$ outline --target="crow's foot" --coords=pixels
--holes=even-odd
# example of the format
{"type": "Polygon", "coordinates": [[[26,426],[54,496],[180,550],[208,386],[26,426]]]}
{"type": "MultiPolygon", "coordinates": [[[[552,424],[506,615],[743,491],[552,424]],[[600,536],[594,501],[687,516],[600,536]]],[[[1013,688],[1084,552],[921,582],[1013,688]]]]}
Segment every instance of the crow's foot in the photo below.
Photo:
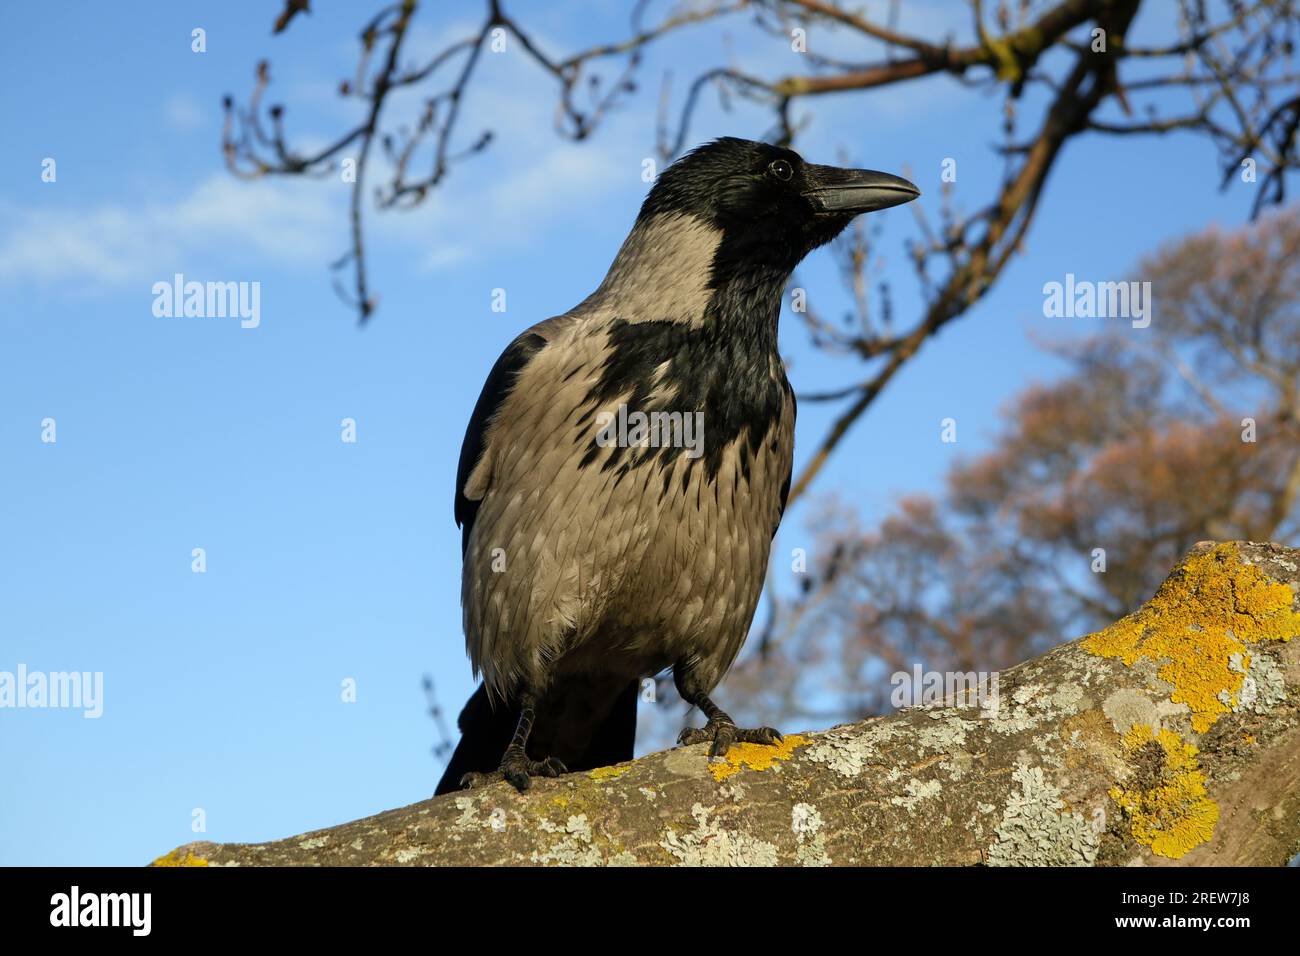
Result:
{"type": "Polygon", "coordinates": [[[739,728],[728,718],[714,718],[708,720],[704,728],[685,728],[678,737],[678,745],[689,745],[711,741],[710,759],[723,757],[734,743],[751,743],[773,745],[784,739],[778,731],[769,727],[762,727],[754,729],[739,728]]]}
{"type": "Polygon", "coordinates": [[[507,753],[498,770],[487,773],[471,772],[464,775],[460,782],[461,789],[475,789],[502,780],[507,781],[521,793],[529,789],[532,777],[555,777],[568,772],[564,764],[556,758],[552,757],[541,760],[532,760],[519,753],[507,753]]]}

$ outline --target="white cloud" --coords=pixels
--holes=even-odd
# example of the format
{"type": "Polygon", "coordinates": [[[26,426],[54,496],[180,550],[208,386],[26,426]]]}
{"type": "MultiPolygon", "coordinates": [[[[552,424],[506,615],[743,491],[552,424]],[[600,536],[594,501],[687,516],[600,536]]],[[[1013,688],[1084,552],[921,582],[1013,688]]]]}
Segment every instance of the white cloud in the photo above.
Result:
{"type": "MultiPolygon", "coordinates": [[[[155,199],[134,203],[116,198],[84,208],[0,208],[0,284],[30,279],[43,284],[71,282],[101,287],[170,274],[186,256],[217,256],[236,262],[268,262],[320,269],[347,249],[347,187],[335,178],[240,181],[223,172],[212,172],[188,193],[169,201],[155,199]]],[[[639,184],[639,156],[619,157],[596,143],[570,144],[552,135],[542,150],[496,147],[495,163],[482,156],[465,161],[417,210],[377,212],[367,201],[366,226],[369,236],[415,252],[417,269],[429,271],[451,268],[506,248],[525,246],[547,232],[551,220],[584,206],[588,208],[621,182],[639,184]]]]}
{"type": "MultiPolygon", "coordinates": [[[[615,153],[594,143],[572,144],[555,139],[549,149],[493,172],[476,169],[471,164],[455,172],[418,210],[406,213],[389,213],[370,219],[378,234],[429,250],[420,260],[420,268],[432,271],[461,265],[468,260],[482,258],[507,247],[525,247],[547,233],[556,218],[572,221],[574,210],[600,207],[609,192],[622,183],[640,186],[640,158],[621,158],[615,153]]],[[[624,210],[629,226],[636,212],[632,205],[624,210]]]]}
{"type": "Polygon", "coordinates": [[[203,110],[191,95],[177,92],[171,95],[164,104],[164,112],[168,123],[176,129],[191,130],[203,127],[206,118],[203,110]]]}
{"type": "MultiPolygon", "coordinates": [[[[632,198],[642,196],[641,159],[650,153],[652,129],[645,115],[635,110],[610,117],[593,139],[577,144],[559,137],[551,123],[558,91],[553,82],[515,48],[505,55],[487,55],[467,98],[455,150],[489,127],[497,136],[486,152],[457,163],[450,176],[417,209],[407,212],[375,210],[370,197],[387,172],[380,149],[372,150],[364,215],[370,256],[411,254],[414,269],[443,270],[531,244],[551,232],[555,218],[580,223],[595,210],[606,210],[610,193],[622,186],[632,198]]],[[[240,181],[216,169],[172,199],[139,198],[121,190],[85,207],[0,207],[0,284],[30,279],[42,283],[118,284],[169,275],[187,261],[251,262],[300,265],[320,270],[348,249],[348,187],[336,177],[240,181]]],[[[165,103],[165,117],[176,126],[203,122],[203,110],[183,93],[165,103]]],[[[405,90],[393,99],[389,124],[401,123],[414,114],[418,96],[405,90]]],[[[422,48],[437,48],[446,35],[421,36],[422,48]]],[[[636,205],[618,209],[630,225],[636,205]]],[[[328,140],[317,131],[305,135],[319,144],[328,140]]],[[[308,139],[294,144],[306,152],[308,139]]],[[[464,31],[448,27],[447,37],[464,31]]]]}
{"type": "Polygon", "coordinates": [[[420,264],[424,271],[436,271],[449,268],[463,262],[471,256],[471,250],[462,245],[447,244],[438,246],[429,251],[420,264]]]}
{"type": "Polygon", "coordinates": [[[168,274],[185,255],[217,252],[238,260],[275,261],[318,266],[336,254],[344,223],[343,188],[332,191],[324,182],[265,181],[241,182],[220,171],[199,182],[191,192],[173,201],[153,200],[133,204],[113,199],[87,208],[9,208],[2,217],[7,227],[0,236],[0,282],[30,279],[43,283],[77,281],[95,285],[116,284],[168,274]]]}

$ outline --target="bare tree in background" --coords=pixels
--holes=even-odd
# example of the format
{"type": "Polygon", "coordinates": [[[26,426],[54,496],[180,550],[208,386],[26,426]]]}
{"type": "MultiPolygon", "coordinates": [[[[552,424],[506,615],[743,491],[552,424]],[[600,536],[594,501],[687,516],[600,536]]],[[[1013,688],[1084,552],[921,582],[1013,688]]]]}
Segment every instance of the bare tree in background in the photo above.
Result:
{"type": "MultiPolygon", "coordinates": [[[[663,158],[673,157],[692,141],[692,118],[705,95],[758,104],[773,117],[767,138],[792,144],[820,97],[859,94],[938,75],[1003,98],[1002,129],[991,133],[1006,164],[997,188],[969,214],[959,214],[946,201],[938,223],[918,219],[918,236],[907,249],[925,297],[921,313],[896,326],[887,309],[872,308],[863,274],[865,236],[847,254],[858,270],[846,276],[856,304],[843,323],[806,316],[817,343],[861,365],[845,388],[800,398],[844,406],[791,488],[792,500],[801,495],[872,401],[936,331],[964,314],[995,282],[1028,233],[1043,189],[1065,143],[1079,135],[1135,136],[1189,129],[1210,138],[1219,150],[1225,187],[1248,162],[1257,178],[1255,209],[1283,200],[1286,172],[1296,169],[1300,92],[1293,52],[1300,25],[1295,0],[1178,0],[1178,28],[1162,43],[1138,48],[1125,39],[1143,0],[970,1],[971,43],[900,32],[896,2],[880,20],[828,0],[701,0],[676,4],[634,3],[628,32],[604,43],[566,52],[547,49],[504,0],[484,0],[480,25],[421,62],[408,63],[404,45],[424,5],[412,0],[385,5],[361,25],[358,69],[339,85],[339,95],[365,104],[365,118],[312,153],[295,149],[286,138],[284,105],[265,105],[272,74],[268,63],[258,64],[253,92],[243,107],[228,98],[223,145],[228,167],[240,177],[322,175],[350,158],[356,165],[351,201],[349,250],[336,264],[336,285],[365,321],[376,307],[367,277],[364,219],[367,196],[382,210],[413,209],[446,182],[458,163],[490,147],[494,132],[464,109],[485,52],[504,41],[516,44],[556,90],[555,131],[571,140],[586,140],[635,90],[647,46],[671,44],[710,24],[748,24],[788,52],[796,29],[814,37],[835,33],[837,50],[859,44],[862,55],[851,60],[820,55],[814,42],[801,57],[773,57],[771,75],[754,75],[723,63],[705,64],[679,93],[664,76],[656,142],[663,158]],[[390,116],[394,92],[418,90],[423,102],[415,115],[390,116]],[[1182,92],[1185,109],[1174,115],[1159,115],[1151,97],[1182,92]]],[[[273,28],[277,33],[300,24],[310,0],[287,0],[273,28]]],[[[462,16],[462,9],[428,4],[429,16],[462,16]]]]}
{"type": "Polygon", "coordinates": [[[1071,372],[1049,386],[1030,386],[1010,403],[1003,432],[990,450],[951,469],[945,496],[906,496],[877,527],[861,529],[854,509],[828,501],[818,519],[814,561],[798,599],[778,617],[763,653],[743,660],[728,678],[727,695],[762,714],[780,713],[790,725],[847,720],[889,710],[890,676],[923,661],[926,671],[994,671],[1033,656],[1067,635],[1086,633],[1129,613],[1152,595],[1166,567],[1201,539],[1296,540],[1300,525],[1300,210],[1294,207],[1236,232],[1209,231],[1186,239],[1146,260],[1137,269],[1160,304],[1160,320],[1137,335],[1128,330],[1053,347],[1070,363],[1071,372]]]}

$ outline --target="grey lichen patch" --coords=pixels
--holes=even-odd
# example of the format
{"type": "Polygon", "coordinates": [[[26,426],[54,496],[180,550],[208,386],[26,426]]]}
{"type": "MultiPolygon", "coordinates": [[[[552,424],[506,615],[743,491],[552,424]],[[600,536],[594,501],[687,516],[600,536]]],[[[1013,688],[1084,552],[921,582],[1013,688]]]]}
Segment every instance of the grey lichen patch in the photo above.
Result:
{"type": "Polygon", "coordinates": [[[480,801],[473,797],[463,796],[455,798],[454,805],[461,812],[454,822],[454,827],[463,830],[475,831],[483,829],[489,829],[500,832],[506,828],[506,809],[497,806],[487,807],[486,798],[482,806],[489,811],[485,816],[480,814],[480,801]]]}
{"type": "Polygon", "coordinates": [[[958,781],[970,771],[973,761],[972,755],[964,750],[958,750],[950,754],[949,758],[939,765],[940,769],[948,774],[949,781],[958,781]]]}
{"type": "Polygon", "coordinates": [[[1108,672],[1108,668],[1100,663],[1104,660],[1087,653],[1075,642],[1061,646],[1049,653],[1049,679],[1054,683],[1065,680],[1077,683],[1085,693],[1093,686],[1094,682],[1104,680],[1108,672]]]}
{"type": "Polygon", "coordinates": [[[920,781],[911,778],[906,785],[906,795],[897,795],[891,798],[890,802],[894,805],[904,807],[910,814],[915,813],[917,805],[923,801],[936,797],[942,792],[942,784],[939,780],[920,781]]]}
{"type": "Polygon", "coordinates": [[[815,806],[807,803],[797,803],[792,807],[791,825],[797,842],[796,853],[796,862],[802,866],[829,866],[832,862],[826,850],[826,837],[823,831],[824,823],[821,815],[815,806]]]}
{"type": "Polygon", "coordinates": [[[993,731],[1000,734],[1014,734],[1031,730],[1041,725],[1073,714],[1084,708],[1086,700],[1083,688],[1071,681],[1051,691],[1041,684],[1029,683],[1015,689],[1010,695],[993,697],[983,712],[990,720],[993,731]]]}
{"type": "Polygon", "coordinates": [[[809,841],[800,842],[796,849],[795,860],[799,866],[810,867],[822,867],[831,866],[833,862],[826,850],[826,838],[825,834],[818,833],[809,841]]]}
{"type": "Polygon", "coordinates": [[[931,709],[917,708],[910,712],[917,716],[910,723],[896,716],[888,721],[876,721],[861,729],[847,730],[837,729],[824,734],[803,753],[807,758],[825,765],[840,776],[851,779],[859,777],[870,768],[876,769],[879,779],[892,784],[907,777],[910,771],[906,764],[898,764],[882,755],[882,747],[893,740],[908,740],[912,745],[910,752],[917,756],[929,753],[945,755],[961,751],[971,733],[979,727],[977,720],[962,718],[957,707],[935,707],[931,709]]]}
{"type": "Polygon", "coordinates": [[[1067,682],[1058,687],[1051,697],[1052,705],[1056,713],[1067,716],[1089,706],[1082,687],[1072,682],[1067,682]]]}
{"type": "Polygon", "coordinates": [[[462,812],[455,822],[455,826],[463,828],[472,828],[478,826],[477,813],[477,807],[475,801],[469,797],[455,797],[454,802],[455,807],[462,812]]]}
{"type": "Polygon", "coordinates": [[[989,848],[988,863],[995,866],[1090,866],[1097,857],[1098,836],[1080,814],[1064,811],[1060,790],[1046,779],[1041,767],[1032,767],[1022,761],[1013,772],[1012,779],[1020,788],[1008,797],[1001,821],[996,829],[997,841],[989,848]]]}
{"type": "Polygon", "coordinates": [[[906,736],[909,731],[898,719],[888,722],[876,720],[861,730],[833,730],[821,736],[816,743],[803,752],[807,758],[827,766],[836,773],[845,778],[857,778],[873,763],[879,762],[878,746],[896,737],[906,736]]]}
{"type": "Polygon", "coordinates": [[[800,802],[792,806],[791,817],[791,829],[798,837],[805,834],[819,832],[824,824],[819,810],[811,804],[800,802]]]}
{"type": "Polygon", "coordinates": [[[692,747],[678,747],[671,751],[664,757],[662,765],[665,770],[674,775],[686,777],[695,777],[706,773],[709,761],[706,746],[700,745],[692,747]]]}
{"type": "Polygon", "coordinates": [[[743,783],[733,777],[730,782],[719,787],[718,792],[718,797],[720,801],[726,801],[738,804],[742,804],[746,801],[747,795],[747,788],[743,783]]]}
{"type": "Polygon", "coordinates": [[[1057,769],[1063,768],[1064,762],[1058,750],[1059,736],[1055,731],[1034,736],[1031,740],[1031,744],[1037,752],[1044,765],[1057,769]]]}
{"type": "Polygon", "coordinates": [[[1236,713],[1247,712],[1258,714],[1266,714],[1287,697],[1287,691],[1284,671],[1273,657],[1256,649],[1251,654],[1249,666],[1241,653],[1231,654],[1228,669],[1245,674],[1240,689],[1234,699],[1227,691],[1220,691],[1219,699],[1236,713]]]}
{"type": "Polygon", "coordinates": [[[679,861],[679,865],[694,866],[775,866],[779,859],[776,845],[755,838],[745,832],[728,830],[712,818],[709,810],[697,802],[690,809],[697,826],[691,831],[680,835],[672,828],[667,829],[659,842],[660,846],[679,861]]]}
{"type": "Polygon", "coordinates": [[[953,710],[931,712],[929,716],[935,721],[922,727],[917,731],[917,742],[922,749],[937,752],[947,752],[964,746],[967,741],[967,735],[978,726],[975,721],[962,718],[953,710]]]}
{"type": "Polygon", "coordinates": [[[1037,723],[1037,719],[1028,705],[1041,688],[1038,684],[1030,684],[1016,689],[1012,695],[1004,696],[1000,694],[993,696],[985,710],[994,731],[1001,734],[1009,734],[1031,730],[1037,723]]]}
{"type": "Polygon", "coordinates": [[[1142,692],[1131,688],[1121,688],[1110,694],[1102,704],[1102,711],[1110,721],[1116,732],[1122,735],[1135,725],[1143,725],[1155,728],[1159,726],[1159,716],[1155,702],[1142,692]]]}
{"type": "Polygon", "coordinates": [[[538,826],[543,833],[560,835],[560,839],[544,850],[534,850],[530,857],[532,862],[547,865],[572,866],[593,866],[604,864],[604,856],[594,842],[591,827],[585,814],[570,815],[562,825],[546,819],[539,820],[538,826]]]}

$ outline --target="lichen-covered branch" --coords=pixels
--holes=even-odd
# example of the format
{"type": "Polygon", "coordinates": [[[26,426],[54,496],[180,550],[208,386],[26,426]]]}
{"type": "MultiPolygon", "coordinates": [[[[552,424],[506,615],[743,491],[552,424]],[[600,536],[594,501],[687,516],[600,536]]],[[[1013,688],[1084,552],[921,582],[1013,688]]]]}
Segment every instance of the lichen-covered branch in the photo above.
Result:
{"type": "Polygon", "coordinates": [[[703,745],[665,751],[617,766],[536,782],[524,796],[504,784],[427,801],[350,823],[266,844],[190,843],[155,861],[158,865],[709,865],[1097,865],[1152,864],[1281,865],[1300,848],[1300,639],[1300,550],[1253,543],[1204,543],[1191,550],[1142,609],[1098,633],[1066,644],[938,702],[822,732],[788,736],[780,746],[739,745],[722,762],[708,762],[703,745]]]}

